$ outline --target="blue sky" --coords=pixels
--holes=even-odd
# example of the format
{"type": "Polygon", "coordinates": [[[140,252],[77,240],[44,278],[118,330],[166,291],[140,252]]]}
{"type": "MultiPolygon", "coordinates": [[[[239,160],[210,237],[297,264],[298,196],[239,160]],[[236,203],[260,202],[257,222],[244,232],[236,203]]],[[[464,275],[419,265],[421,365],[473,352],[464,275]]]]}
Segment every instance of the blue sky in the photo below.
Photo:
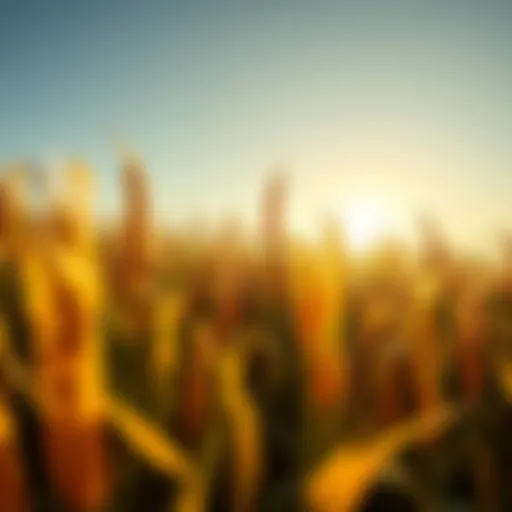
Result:
{"type": "Polygon", "coordinates": [[[66,155],[83,155],[99,172],[102,189],[99,207],[104,211],[116,210],[118,197],[111,140],[116,133],[134,143],[144,157],[151,175],[155,204],[162,217],[180,219],[198,211],[206,215],[239,213],[249,221],[254,217],[258,187],[270,164],[285,162],[294,174],[292,222],[301,227],[316,220],[323,209],[337,213],[346,202],[359,197],[386,204],[400,225],[416,207],[431,209],[459,242],[479,245],[492,238],[487,229],[512,224],[511,186],[512,86],[512,8],[507,1],[438,0],[429,2],[399,0],[344,2],[274,0],[257,2],[197,1],[10,1],[0,0],[0,157],[5,160],[25,156],[45,159],[66,155]]]}

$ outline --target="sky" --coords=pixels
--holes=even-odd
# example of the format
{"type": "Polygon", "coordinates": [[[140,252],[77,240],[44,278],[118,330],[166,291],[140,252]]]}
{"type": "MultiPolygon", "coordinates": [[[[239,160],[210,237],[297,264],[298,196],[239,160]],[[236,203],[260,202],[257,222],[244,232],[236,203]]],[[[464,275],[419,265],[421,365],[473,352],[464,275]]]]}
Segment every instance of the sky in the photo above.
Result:
{"type": "Polygon", "coordinates": [[[0,0],[0,161],[26,157],[49,161],[66,156],[85,156],[98,172],[101,189],[97,209],[114,214],[119,204],[113,141],[117,136],[131,143],[142,154],[150,174],[155,207],[160,217],[177,223],[191,216],[239,215],[249,223],[254,222],[262,179],[273,165],[285,165],[292,177],[291,223],[298,229],[310,230],[324,213],[342,215],[348,203],[371,204],[389,217],[394,230],[405,232],[415,211],[430,210],[458,244],[481,248],[495,241],[496,230],[512,224],[512,143],[512,4],[504,0],[389,0],[329,1],[317,0],[203,1],[66,0],[0,0]]]}

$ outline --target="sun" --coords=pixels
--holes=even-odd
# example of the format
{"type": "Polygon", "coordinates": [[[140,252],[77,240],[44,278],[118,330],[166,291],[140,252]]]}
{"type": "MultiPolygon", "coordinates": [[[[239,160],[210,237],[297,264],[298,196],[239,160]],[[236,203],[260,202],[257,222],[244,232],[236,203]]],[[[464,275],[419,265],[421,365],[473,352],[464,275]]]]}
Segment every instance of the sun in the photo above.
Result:
{"type": "Polygon", "coordinates": [[[342,209],[341,216],[341,220],[345,233],[347,243],[352,250],[361,251],[367,248],[376,242],[383,236],[387,228],[386,212],[381,208],[371,202],[358,200],[350,202],[342,209]]]}

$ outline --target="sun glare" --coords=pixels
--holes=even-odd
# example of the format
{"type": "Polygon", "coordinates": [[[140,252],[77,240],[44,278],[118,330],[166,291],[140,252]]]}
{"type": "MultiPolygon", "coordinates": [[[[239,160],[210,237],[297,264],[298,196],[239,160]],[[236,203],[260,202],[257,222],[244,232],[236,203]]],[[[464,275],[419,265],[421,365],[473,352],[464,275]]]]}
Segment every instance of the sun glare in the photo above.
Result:
{"type": "Polygon", "coordinates": [[[341,219],[349,247],[356,251],[361,251],[367,248],[383,236],[387,226],[385,211],[370,202],[359,201],[348,204],[343,210],[341,214],[341,219]]]}

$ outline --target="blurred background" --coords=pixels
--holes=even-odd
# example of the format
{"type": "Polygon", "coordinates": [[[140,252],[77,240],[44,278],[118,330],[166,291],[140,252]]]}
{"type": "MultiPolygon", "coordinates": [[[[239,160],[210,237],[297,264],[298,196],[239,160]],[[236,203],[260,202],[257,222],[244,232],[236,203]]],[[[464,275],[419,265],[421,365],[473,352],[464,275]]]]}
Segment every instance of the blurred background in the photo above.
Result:
{"type": "Polygon", "coordinates": [[[512,109],[508,96],[512,85],[512,5],[505,1],[287,1],[235,2],[3,0],[0,13],[0,511],[214,511],[505,510],[511,509],[512,447],[507,436],[512,418],[512,273],[510,217],[512,109]]]}

